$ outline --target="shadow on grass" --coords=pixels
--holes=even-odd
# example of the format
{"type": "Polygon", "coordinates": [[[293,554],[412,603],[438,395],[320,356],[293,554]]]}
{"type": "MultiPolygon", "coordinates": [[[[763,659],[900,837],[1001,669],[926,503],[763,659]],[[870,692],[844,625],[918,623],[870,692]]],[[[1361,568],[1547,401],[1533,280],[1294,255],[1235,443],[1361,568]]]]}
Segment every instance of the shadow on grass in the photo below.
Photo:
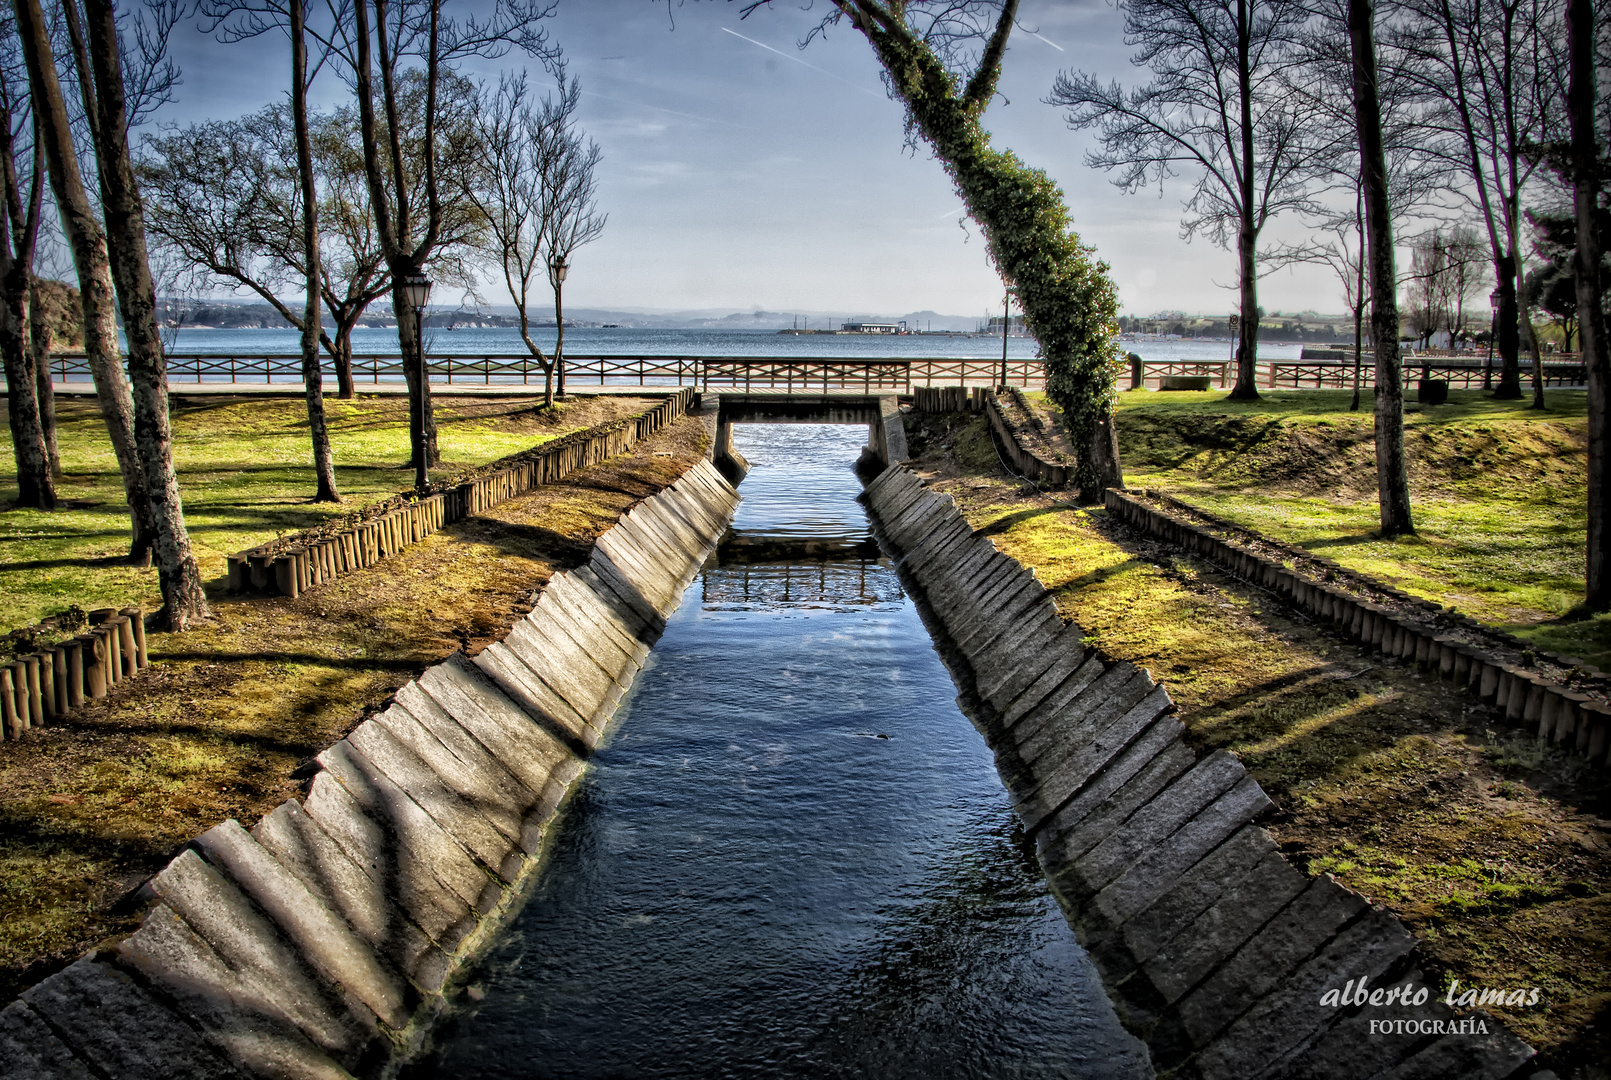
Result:
{"type": "Polygon", "coordinates": [[[1050,507],[1025,509],[1002,517],[976,532],[976,536],[986,537],[1001,535],[1022,523],[1047,514],[1056,514],[1068,509],[1067,505],[1055,505],[1050,507]]]}

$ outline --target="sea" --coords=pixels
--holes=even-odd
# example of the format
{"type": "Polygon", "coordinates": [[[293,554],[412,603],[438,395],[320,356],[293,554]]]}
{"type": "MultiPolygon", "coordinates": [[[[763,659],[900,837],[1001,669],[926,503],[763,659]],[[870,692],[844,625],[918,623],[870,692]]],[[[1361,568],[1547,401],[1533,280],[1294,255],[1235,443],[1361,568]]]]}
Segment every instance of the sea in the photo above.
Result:
{"type": "MultiPolygon", "coordinates": [[[[1000,336],[923,334],[902,335],[840,334],[798,335],[765,330],[620,328],[580,327],[565,330],[565,353],[569,356],[727,356],[853,359],[973,359],[1001,357],[1002,343],[1000,336]]],[[[171,354],[296,354],[300,337],[294,329],[183,329],[177,331],[167,346],[171,354]]],[[[427,328],[425,349],[432,355],[479,356],[522,355],[526,352],[517,331],[505,328],[427,328]]],[[[1207,361],[1232,359],[1232,344],[1224,339],[1124,339],[1120,346],[1150,361],[1180,360],[1207,361]]],[[[355,329],[352,346],[356,355],[397,355],[398,339],[394,329],[355,329]]],[[[1260,359],[1298,359],[1302,344],[1266,339],[1259,342],[1260,359]]],[[[1009,358],[1034,358],[1039,344],[1031,337],[1008,337],[1007,351],[1009,358]]],[[[540,348],[552,350],[555,334],[550,328],[533,335],[540,348]]]]}

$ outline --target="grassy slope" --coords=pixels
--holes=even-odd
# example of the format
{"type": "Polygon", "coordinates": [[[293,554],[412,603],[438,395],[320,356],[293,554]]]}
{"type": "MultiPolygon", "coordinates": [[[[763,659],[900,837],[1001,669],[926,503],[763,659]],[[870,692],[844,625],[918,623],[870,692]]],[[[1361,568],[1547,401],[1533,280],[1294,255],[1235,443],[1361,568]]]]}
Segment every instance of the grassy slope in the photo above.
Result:
{"type": "Polygon", "coordinates": [[[1164,489],[1219,515],[1334,558],[1344,564],[1555,650],[1611,668],[1611,618],[1575,613],[1584,585],[1586,399],[1581,392],[1550,390],[1548,411],[1539,414],[1523,402],[1498,402],[1478,391],[1452,391],[1450,405],[1406,414],[1406,437],[1417,535],[1389,541],[1378,536],[1372,415],[1348,412],[1346,391],[1275,391],[1250,404],[1228,402],[1222,392],[1171,394],[1132,392],[1121,395],[1119,426],[1128,483],[1164,489]]]}
{"type": "Polygon", "coordinates": [[[1368,654],[1214,568],[1114,526],[1103,511],[1078,508],[1005,481],[982,423],[914,417],[909,436],[921,470],[957,499],[967,518],[1006,552],[1035,568],[1065,616],[1079,623],[1091,645],[1151,669],[1175,700],[1194,746],[1236,751],[1278,806],[1266,823],[1293,863],[1313,873],[1327,872],[1398,913],[1425,944],[1434,988],[1456,977],[1464,986],[1540,986],[1545,1007],[1503,1011],[1507,1023],[1547,1054],[1563,1076],[1588,1078],[1578,1068],[1611,1052],[1604,1036],[1611,994],[1611,845],[1604,778],[1584,771],[1580,760],[1540,748],[1448,685],[1368,654]]]}
{"type": "MultiPolygon", "coordinates": [[[[325,402],[343,505],[314,504],[305,405],[298,399],[178,399],[173,406],[174,448],[188,530],[203,578],[212,582],[226,574],[226,554],[309,527],[410,486],[406,406],[394,397],[325,402]]],[[[0,515],[0,633],[32,623],[73,603],[87,609],[138,604],[152,611],[160,602],[156,571],[118,564],[127,552],[128,519],[116,462],[96,407],[81,399],[63,399],[58,406],[59,439],[65,475],[57,490],[70,512],[47,513],[10,509],[0,515]]],[[[432,474],[448,475],[464,467],[482,464],[621,412],[639,411],[644,401],[604,399],[548,415],[531,409],[530,401],[449,399],[437,403],[442,466],[432,474]]],[[[14,498],[15,478],[9,431],[0,433],[0,500],[14,498]]]]}

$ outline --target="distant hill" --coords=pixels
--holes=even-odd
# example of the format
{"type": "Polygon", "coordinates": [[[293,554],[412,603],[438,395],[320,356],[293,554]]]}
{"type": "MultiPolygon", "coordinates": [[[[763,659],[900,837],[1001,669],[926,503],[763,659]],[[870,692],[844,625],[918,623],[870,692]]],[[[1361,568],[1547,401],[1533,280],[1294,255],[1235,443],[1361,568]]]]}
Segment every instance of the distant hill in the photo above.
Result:
{"type": "MultiPolygon", "coordinates": [[[[863,310],[786,312],[761,310],[705,309],[674,310],[566,308],[566,326],[616,326],[637,328],[778,330],[794,328],[837,329],[842,323],[868,321],[905,321],[912,330],[975,331],[986,321],[983,316],[944,315],[928,309],[898,315],[863,310]]],[[[289,325],[271,306],[260,301],[224,299],[160,298],[158,310],[181,326],[232,329],[285,327],[289,325]]],[[[461,326],[512,327],[519,324],[511,305],[492,305],[479,309],[432,309],[426,320],[430,327],[461,326]]],[[[380,300],[367,311],[362,325],[374,327],[395,326],[389,301],[380,300]]],[[[545,307],[532,310],[533,327],[554,326],[553,314],[545,307]]]]}

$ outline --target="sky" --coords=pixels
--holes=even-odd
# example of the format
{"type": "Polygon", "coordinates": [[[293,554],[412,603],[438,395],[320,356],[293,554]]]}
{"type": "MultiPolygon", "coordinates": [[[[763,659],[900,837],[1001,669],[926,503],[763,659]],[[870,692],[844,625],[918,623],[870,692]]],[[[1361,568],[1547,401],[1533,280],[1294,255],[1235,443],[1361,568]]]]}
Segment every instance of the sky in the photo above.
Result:
{"type": "MultiPolygon", "coordinates": [[[[741,4],[727,0],[559,0],[549,27],[581,85],[580,126],[603,147],[599,206],[610,216],[602,238],[575,254],[565,289],[566,307],[660,310],[708,309],[895,315],[922,309],[969,317],[1000,309],[1003,287],[941,166],[924,148],[905,149],[902,109],[886,96],[871,49],[848,25],[798,48],[828,5],[784,0],[741,19],[741,4]]],[[[1043,103],[1059,71],[1087,70],[1130,86],[1144,80],[1123,40],[1122,14],[1106,0],[1025,0],[1003,67],[1000,94],[984,116],[994,144],[1047,171],[1065,192],[1077,232],[1111,268],[1125,313],[1143,315],[1165,310],[1221,314],[1235,309],[1235,256],[1203,238],[1181,239],[1181,206],[1188,179],[1128,195],[1083,162],[1092,136],[1068,130],[1060,110],[1043,103]]],[[[191,27],[174,42],[184,81],[155,122],[177,124],[249,113],[284,95],[290,47],[282,35],[226,46],[191,27]]],[[[1328,270],[1302,266],[1261,280],[1260,301],[1268,311],[1341,311],[1341,289],[1328,270]]],[[[349,93],[340,81],[327,75],[315,86],[315,100],[334,105],[349,93]]],[[[1303,235],[1302,223],[1277,220],[1265,232],[1265,242],[1303,235]]],[[[474,70],[487,77],[522,64],[512,54],[474,70]]],[[[543,87],[549,76],[532,64],[531,79],[543,87]]],[[[488,287],[487,301],[507,300],[488,287]]]]}

